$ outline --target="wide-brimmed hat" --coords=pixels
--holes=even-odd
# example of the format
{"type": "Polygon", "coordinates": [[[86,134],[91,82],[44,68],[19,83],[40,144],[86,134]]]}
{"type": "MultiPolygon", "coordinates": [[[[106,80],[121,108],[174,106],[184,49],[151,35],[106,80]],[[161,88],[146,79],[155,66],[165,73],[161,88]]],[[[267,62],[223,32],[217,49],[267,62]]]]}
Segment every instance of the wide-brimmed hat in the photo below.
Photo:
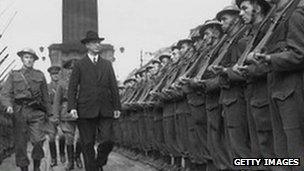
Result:
{"type": "Polygon", "coordinates": [[[189,39],[181,39],[183,40],[179,40],[177,44],[178,47],[182,47],[180,46],[185,43],[192,44],[193,44],[193,40],[189,39]]]}
{"type": "Polygon", "coordinates": [[[29,54],[33,55],[34,59],[37,60],[40,58],[36,55],[36,53],[33,49],[29,48],[25,48],[21,50],[22,51],[17,52],[17,54],[20,58],[21,56],[22,58],[23,54],[29,54]]]}
{"type": "Polygon", "coordinates": [[[217,20],[207,20],[204,25],[200,28],[199,33],[201,36],[202,38],[206,29],[207,30],[209,28],[215,28],[213,27],[217,28],[220,32],[223,32],[222,28],[222,24],[217,20]]]}
{"type": "Polygon", "coordinates": [[[227,6],[219,12],[217,13],[216,18],[216,19],[220,21],[221,17],[225,14],[227,14],[238,15],[240,11],[238,7],[239,6],[234,5],[230,5],[228,6],[227,6]]]}
{"type": "MultiPolygon", "coordinates": [[[[271,6],[269,2],[266,0],[253,0],[256,1],[260,6],[261,4],[262,8],[263,6],[266,11],[270,10],[271,6]]],[[[236,5],[240,8],[241,3],[246,0],[235,0],[236,5]]]]}
{"type": "Polygon", "coordinates": [[[78,61],[78,59],[71,59],[69,60],[64,62],[63,64],[63,68],[68,69],[72,69],[74,65],[74,63],[78,61]]]}
{"type": "Polygon", "coordinates": [[[171,59],[171,55],[167,54],[163,54],[159,56],[159,60],[161,61],[165,58],[171,59]]]}
{"type": "Polygon", "coordinates": [[[51,74],[58,74],[60,72],[61,68],[60,66],[52,66],[48,68],[47,71],[51,74]]]}
{"type": "Polygon", "coordinates": [[[89,31],[86,33],[86,37],[83,39],[81,41],[82,44],[85,44],[91,41],[95,41],[97,40],[102,41],[105,39],[103,38],[98,36],[98,33],[94,31],[89,31]]]}

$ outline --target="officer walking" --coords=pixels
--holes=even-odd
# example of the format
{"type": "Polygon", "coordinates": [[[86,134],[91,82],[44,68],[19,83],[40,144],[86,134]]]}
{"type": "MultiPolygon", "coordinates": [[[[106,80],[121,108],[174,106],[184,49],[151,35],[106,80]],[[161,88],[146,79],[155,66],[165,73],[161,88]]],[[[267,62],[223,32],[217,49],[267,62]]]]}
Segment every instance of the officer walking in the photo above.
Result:
{"type": "MultiPolygon", "coordinates": [[[[76,134],[77,130],[76,132],[77,127],[75,118],[72,117],[67,111],[67,103],[68,81],[63,80],[58,82],[58,84],[54,97],[54,103],[53,107],[54,111],[54,114],[59,116],[59,127],[62,131],[64,135],[65,138],[63,144],[64,145],[66,142],[67,146],[68,164],[66,170],[70,170],[74,169],[74,163],[76,159],[76,164],[78,168],[82,168],[83,167],[82,162],[80,158],[81,148],[80,142],[79,135],[76,134]],[[76,150],[74,153],[74,140],[76,136],[76,150]]],[[[63,68],[68,69],[68,79],[71,72],[73,65],[76,60],[72,59],[63,64],[63,68]]],[[[63,146],[63,152],[65,147],[63,146]]]]}
{"type": "Polygon", "coordinates": [[[15,140],[16,165],[21,168],[21,171],[28,171],[28,166],[30,162],[27,155],[27,143],[28,139],[32,142],[33,148],[31,156],[34,161],[34,171],[40,171],[40,164],[41,160],[44,156],[44,152],[42,147],[45,139],[45,135],[42,128],[46,117],[51,114],[46,80],[44,74],[39,70],[33,69],[34,62],[39,59],[34,50],[26,48],[16,54],[22,59],[23,67],[19,70],[15,70],[10,73],[3,88],[3,103],[6,108],[7,113],[12,114],[13,116],[15,140]]]}
{"type": "MultiPolygon", "coordinates": [[[[47,128],[47,132],[49,136],[50,140],[49,141],[49,146],[51,157],[51,167],[56,166],[57,164],[57,159],[56,142],[57,128],[59,121],[58,115],[53,115],[51,118],[47,128]]],[[[50,99],[51,106],[52,105],[53,105],[56,89],[57,89],[59,80],[59,73],[61,69],[59,66],[50,66],[52,67],[48,68],[48,72],[49,72],[51,77],[51,81],[49,85],[48,83],[48,88],[50,99]]],[[[64,145],[65,139],[64,141],[64,136],[61,135],[59,138],[59,145],[60,155],[60,159],[62,163],[65,163],[65,158],[64,145]]]]}

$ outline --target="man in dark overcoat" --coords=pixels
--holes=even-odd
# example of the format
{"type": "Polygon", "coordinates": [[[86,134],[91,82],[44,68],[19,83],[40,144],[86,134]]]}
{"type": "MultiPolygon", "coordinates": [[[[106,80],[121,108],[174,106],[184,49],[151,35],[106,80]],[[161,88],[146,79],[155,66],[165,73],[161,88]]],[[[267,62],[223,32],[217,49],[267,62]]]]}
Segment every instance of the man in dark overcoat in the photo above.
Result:
{"type": "Polygon", "coordinates": [[[100,38],[96,32],[88,31],[86,36],[87,37],[80,41],[87,47],[87,54],[82,59],[75,63],[70,79],[68,93],[68,110],[74,117],[79,118],[77,122],[82,143],[85,165],[85,169],[88,171],[93,171],[102,170],[102,167],[106,164],[108,156],[113,147],[113,142],[111,138],[113,133],[112,124],[115,118],[119,118],[121,106],[116,78],[114,72],[111,62],[104,59],[98,55],[100,51],[100,42],[104,40],[104,38],[100,38]],[[95,153],[94,146],[97,132],[99,133],[103,139],[97,149],[97,157],[95,160],[95,153]]]}

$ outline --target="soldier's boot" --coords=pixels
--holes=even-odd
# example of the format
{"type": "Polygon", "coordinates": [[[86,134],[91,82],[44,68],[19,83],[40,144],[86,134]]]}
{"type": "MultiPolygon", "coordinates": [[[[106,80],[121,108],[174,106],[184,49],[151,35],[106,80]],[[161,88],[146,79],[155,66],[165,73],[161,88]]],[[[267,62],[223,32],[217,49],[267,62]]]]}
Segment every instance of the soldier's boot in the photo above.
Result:
{"type": "Polygon", "coordinates": [[[21,171],[29,171],[28,168],[28,166],[24,166],[26,167],[21,167],[21,171]]]}
{"type": "Polygon", "coordinates": [[[73,170],[74,168],[74,145],[68,145],[67,148],[68,160],[68,164],[66,170],[73,170]]]}
{"type": "Polygon", "coordinates": [[[55,141],[53,142],[49,142],[50,153],[51,157],[51,161],[50,166],[52,167],[57,166],[57,159],[56,146],[55,141]]]}
{"type": "Polygon", "coordinates": [[[59,141],[59,147],[60,159],[61,163],[65,163],[66,162],[65,149],[65,138],[60,138],[59,141]]]}
{"type": "Polygon", "coordinates": [[[79,142],[77,142],[76,145],[75,160],[76,158],[76,166],[79,168],[83,168],[83,166],[80,156],[82,150],[81,143],[79,142]]]}
{"type": "Polygon", "coordinates": [[[33,171],[41,171],[40,168],[41,160],[34,160],[33,169],[33,171]]]}

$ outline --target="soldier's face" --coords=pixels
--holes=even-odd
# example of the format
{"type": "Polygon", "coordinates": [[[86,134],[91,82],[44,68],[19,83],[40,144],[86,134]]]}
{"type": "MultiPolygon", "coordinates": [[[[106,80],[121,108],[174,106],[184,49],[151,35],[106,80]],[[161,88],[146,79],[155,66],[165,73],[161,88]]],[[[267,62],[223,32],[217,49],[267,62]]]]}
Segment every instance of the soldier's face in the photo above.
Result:
{"type": "Polygon", "coordinates": [[[175,50],[172,52],[172,62],[174,63],[178,61],[181,55],[180,52],[181,51],[177,49],[173,49],[175,50]]]}
{"type": "Polygon", "coordinates": [[[22,58],[22,62],[24,66],[28,68],[32,68],[34,64],[35,60],[33,55],[26,53],[24,54],[23,54],[22,58]]]}
{"type": "Polygon", "coordinates": [[[162,65],[164,66],[165,65],[169,62],[169,58],[163,58],[161,61],[162,65]]]}
{"type": "Polygon", "coordinates": [[[198,50],[204,41],[204,39],[200,38],[199,39],[195,41],[194,45],[196,49],[197,50],[198,50]]]}
{"type": "Polygon", "coordinates": [[[207,45],[211,45],[212,43],[212,39],[213,33],[211,28],[209,28],[204,31],[204,35],[203,39],[206,43],[207,45]]]}
{"type": "Polygon", "coordinates": [[[191,46],[187,43],[183,43],[181,46],[180,50],[180,54],[183,55],[185,54],[190,47],[191,46]]]}
{"type": "Polygon", "coordinates": [[[240,6],[240,15],[243,20],[245,23],[246,24],[252,23],[254,19],[255,10],[253,4],[252,4],[248,1],[243,1],[240,6]]]}
{"type": "Polygon", "coordinates": [[[146,72],[146,77],[144,78],[150,78],[152,74],[152,70],[150,68],[150,70],[146,72]]]}
{"type": "Polygon", "coordinates": [[[86,48],[87,46],[88,51],[95,53],[99,53],[101,48],[101,46],[100,41],[96,40],[97,41],[91,41],[85,44],[86,48]]]}
{"type": "Polygon", "coordinates": [[[59,79],[59,74],[51,74],[51,77],[52,81],[58,81],[59,79]]]}
{"type": "Polygon", "coordinates": [[[232,15],[228,14],[224,14],[224,16],[223,14],[220,20],[222,25],[222,30],[223,28],[224,32],[228,32],[227,31],[232,24],[234,20],[237,16],[232,15]]]}
{"type": "Polygon", "coordinates": [[[160,64],[156,63],[155,63],[151,66],[154,68],[151,69],[151,73],[154,75],[158,73],[160,66],[160,64]]]}

